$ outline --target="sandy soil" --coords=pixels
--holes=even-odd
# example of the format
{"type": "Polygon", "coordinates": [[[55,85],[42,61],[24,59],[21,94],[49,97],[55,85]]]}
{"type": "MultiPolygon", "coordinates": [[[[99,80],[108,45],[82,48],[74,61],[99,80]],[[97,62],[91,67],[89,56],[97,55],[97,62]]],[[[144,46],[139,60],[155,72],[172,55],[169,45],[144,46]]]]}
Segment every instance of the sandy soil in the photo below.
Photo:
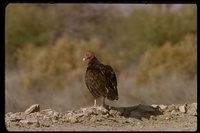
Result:
{"type": "Polygon", "coordinates": [[[102,106],[82,108],[81,109],[68,111],[64,113],[57,112],[50,109],[40,110],[40,106],[37,104],[32,106],[24,112],[18,112],[14,113],[10,112],[5,114],[5,129],[9,131],[197,131],[197,103],[192,103],[181,105],[177,104],[169,105],[137,105],[130,107],[102,107],[102,106]]]}

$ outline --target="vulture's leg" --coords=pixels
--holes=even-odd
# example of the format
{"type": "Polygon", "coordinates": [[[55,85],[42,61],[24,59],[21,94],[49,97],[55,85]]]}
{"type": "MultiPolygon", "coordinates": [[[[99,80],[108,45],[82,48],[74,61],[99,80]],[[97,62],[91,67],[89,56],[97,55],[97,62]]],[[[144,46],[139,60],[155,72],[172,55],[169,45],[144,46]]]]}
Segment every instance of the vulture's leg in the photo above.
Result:
{"type": "Polygon", "coordinates": [[[96,99],[94,99],[94,107],[96,107],[96,99]]]}
{"type": "Polygon", "coordinates": [[[103,97],[103,106],[102,104],[103,107],[108,109],[109,107],[110,106],[106,105],[105,101],[105,97],[103,97]]]}
{"type": "Polygon", "coordinates": [[[103,106],[107,105],[105,103],[105,97],[103,97],[103,106]]]}

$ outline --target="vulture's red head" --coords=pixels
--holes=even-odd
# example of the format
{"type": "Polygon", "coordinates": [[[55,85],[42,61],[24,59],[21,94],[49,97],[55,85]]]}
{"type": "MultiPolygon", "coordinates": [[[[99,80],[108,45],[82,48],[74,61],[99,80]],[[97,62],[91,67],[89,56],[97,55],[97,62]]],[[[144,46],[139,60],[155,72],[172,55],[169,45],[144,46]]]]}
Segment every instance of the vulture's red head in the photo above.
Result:
{"type": "Polygon", "coordinates": [[[83,59],[83,61],[88,60],[86,59],[90,60],[94,57],[94,53],[90,51],[86,53],[83,59]]]}

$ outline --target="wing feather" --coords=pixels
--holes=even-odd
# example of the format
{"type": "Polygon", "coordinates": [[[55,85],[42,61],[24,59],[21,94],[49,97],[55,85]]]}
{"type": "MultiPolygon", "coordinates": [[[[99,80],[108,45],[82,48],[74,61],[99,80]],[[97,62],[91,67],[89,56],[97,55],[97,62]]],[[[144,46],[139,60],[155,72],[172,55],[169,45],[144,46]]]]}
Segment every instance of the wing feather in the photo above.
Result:
{"type": "Polygon", "coordinates": [[[89,90],[95,98],[100,98],[98,97],[102,96],[106,97],[106,91],[105,84],[106,80],[104,76],[101,74],[100,70],[92,68],[88,68],[86,74],[85,78],[85,82],[89,90]]]}
{"type": "Polygon", "coordinates": [[[110,100],[118,100],[117,82],[116,76],[114,70],[109,65],[105,65],[101,63],[95,58],[88,63],[88,67],[86,71],[85,80],[86,85],[89,90],[94,97],[94,98],[98,98],[102,96],[105,97],[106,97],[110,100]]]}

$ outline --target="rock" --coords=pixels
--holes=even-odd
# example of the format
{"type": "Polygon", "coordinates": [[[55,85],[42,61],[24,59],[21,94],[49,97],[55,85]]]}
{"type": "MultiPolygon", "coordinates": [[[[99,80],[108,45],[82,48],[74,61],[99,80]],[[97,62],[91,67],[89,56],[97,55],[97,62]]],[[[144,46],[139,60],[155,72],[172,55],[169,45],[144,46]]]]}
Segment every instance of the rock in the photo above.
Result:
{"type": "Polygon", "coordinates": [[[129,123],[131,122],[127,119],[126,118],[123,122],[124,124],[129,123]]]}
{"type": "Polygon", "coordinates": [[[37,123],[33,123],[33,126],[36,127],[40,127],[40,123],[38,121],[37,123]]]}
{"type": "Polygon", "coordinates": [[[9,122],[17,122],[17,119],[13,118],[8,118],[4,121],[9,122]]]}
{"type": "Polygon", "coordinates": [[[169,116],[164,119],[168,120],[170,119],[170,118],[169,116]]]}
{"type": "Polygon", "coordinates": [[[50,109],[46,109],[41,111],[40,112],[45,114],[50,111],[53,111],[50,109]]]}
{"type": "Polygon", "coordinates": [[[108,113],[108,110],[102,106],[97,106],[99,107],[96,107],[98,115],[99,114],[104,114],[108,113]]]}
{"type": "MultiPolygon", "coordinates": [[[[197,103],[190,104],[184,104],[167,105],[169,106],[163,105],[157,105],[155,104],[150,106],[148,105],[142,105],[127,107],[113,107],[108,110],[101,106],[84,108],[78,109],[80,110],[66,111],[65,113],[61,113],[47,109],[37,112],[29,113],[33,111],[21,112],[12,113],[10,112],[5,114],[5,124],[7,128],[15,127],[20,128],[27,128],[24,130],[34,129],[39,130],[40,128],[47,129],[46,127],[51,127],[48,129],[52,129],[57,126],[63,126],[61,125],[71,126],[75,125],[76,126],[83,125],[92,126],[102,126],[106,125],[112,127],[116,126],[117,127],[129,125],[136,126],[139,128],[145,123],[152,123],[153,126],[161,121],[161,123],[169,123],[174,120],[187,116],[188,118],[195,119],[197,115],[197,103]],[[121,115],[117,114],[121,113],[121,115]]],[[[179,123],[179,121],[176,122],[179,123]]],[[[77,129],[80,130],[82,129],[77,129]]]]}
{"type": "Polygon", "coordinates": [[[78,121],[79,120],[75,117],[70,117],[69,120],[71,124],[77,123],[78,121]]]}
{"type": "Polygon", "coordinates": [[[93,123],[97,121],[97,117],[94,115],[92,115],[90,119],[90,123],[91,121],[93,123]]]}
{"type": "Polygon", "coordinates": [[[55,119],[52,120],[53,123],[57,123],[59,121],[55,119]]]}
{"type": "Polygon", "coordinates": [[[84,116],[84,114],[82,113],[78,114],[75,114],[75,117],[78,118],[84,116]]]}
{"type": "Polygon", "coordinates": [[[58,120],[59,116],[59,113],[58,112],[54,112],[52,116],[54,120],[58,120]]]}
{"type": "Polygon", "coordinates": [[[51,110],[45,113],[49,116],[52,116],[54,113],[55,112],[51,110]]]}
{"type": "Polygon", "coordinates": [[[19,121],[23,119],[25,119],[25,117],[19,116],[15,114],[11,114],[10,117],[6,117],[6,121],[14,122],[19,121]]]}
{"type": "Polygon", "coordinates": [[[173,104],[169,106],[167,106],[167,107],[164,111],[164,113],[170,112],[174,110],[178,111],[177,110],[177,109],[175,105],[173,104]]]}
{"type": "Polygon", "coordinates": [[[13,113],[14,112],[9,112],[5,114],[5,117],[10,117],[13,113]]]}
{"type": "Polygon", "coordinates": [[[108,112],[108,110],[102,106],[98,106],[96,107],[92,107],[81,109],[84,115],[87,116],[92,115],[96,115],[107,114],[108,112]]]}
{"type": "Polygon", "coordinates": [[[157,118],[155,116],[151,115],[150,118],[152,120],[157,120],[157,118]]]}
{"type": "Polygon", "coordinates": [[[35,104],[33,105],[24,112],[27,114],[34,113],[35,112],[39,112],[40,111],[40,107],[39,104],[35,104]]]}
{"type": "MultiPolygon", "coordinates": [[[[101,117],[104,115],[97,115],[96,118],[98,122],[99,120],[99,122],[103,120],[105,117],[101,117]]],[[[108,118],[107,117],[107,119],[108,119],[108,118]]]]}
{"type": "Polygon", "coordinates": [[[188,107],[187,113],[194,116],[197,116],[197,103],[192,103],[189,108],[188,107]]]}
{"type": "Polygon", "coordinates": [[[107,119],[114,121],[112,122],[120,123],[120,120],[113,118],[109,118],[107,119]]]}
{"type": "Polygon", "coordinates": [[[50,124],[46,123],[43,123],[39,125],[42,125],[40,126],[46,127],[50,127],[50,124]]]}
{"type": "Polygon", "coordinates": [[[47,115],[44,115],[43,118],[45,120],[49,120],[47,121],[51,120],[51,117],[47,115]]]}
{"type": "Polygon", "coordinates": [[[69,122],[69,120],[67,116],[65,114],[63,117],[59,119],[60,121],[65,122],[69,122]]]}
{"type": "Polygon", "coordinates": [[[165,105],[161,104],[163,105],[158,105],[154,104],[150,106],[152,106],[152,107],[157,109],[160,108],[162,110],[168,109],[166,108],[169,106],[165,105]]]}
{"type": "Polygon", "coordinates": [[[10,118],[14,118],[15,119],[16,118],[16,114],[12,114],[11,113],[10,118]]]}
{"type": "Polygon", "coordinates": [[[177,114],[179,113],[174,110],[172,110],[171,113],[171,115],[179,115],[177,114]]]}
{"type": "Polygon", "coordinates": [[[197,103],[192,103],[191,106],[196,109],[197,109],[197,103]]]}
{"type": "Polygon", "coordinates": [[[28,119],[18,121],[23,124],[29,124],[38,123],[38,121],[39,120],[30,118],[28,119]]]}
{"type": "Polygon", "coordinates": [[[14,118],[18,121],[25,119],[25,117],[21,116],[17,116],[14,118]]]}
{"type": "Polygon", "coordinates": [[[37,117],[41,117],[43,115],[39,112],[35,112],[37,113],[35,114],[37,117]]]}
{"type": "Polygon", "coordinates": [[[167,105],[159,105],[159,107],[163,110],[167,109],[167,105]]]}
{"type": "Polygon", "coordinates": [[[58,117],[61,118],[62,118],[63,114],[61,113],[60,112],[58,117]]]}
{"type": "Polygon", "coordinates": [[[116,115],[118,111],[116,110],[110,110],[109,113],[110,114],[113,116],[116,115]]]}
{"type": "Polygon", "coordinates": [[[93,109],[91,108],[84,108],[82,109],[84,116],[89,116],[93,113],[93,109]]]}
{"type": "Polygon", "coordinates": [[[186,111],[186,104],[185,104],[181,106],[179,106],[179,108],[180,112],[185,113],[186,111]]]}
{"type": "Polygon", "coordinates": [[[154,104],[150,105],[154,108],[158,108],[160,106],[155,104],[154,104]]]}
{"type": "Polygon", "coordinates": [[[68,117],[73,116],[74,113],[71,111],[70,110],[67,114],[68,117]]]}

